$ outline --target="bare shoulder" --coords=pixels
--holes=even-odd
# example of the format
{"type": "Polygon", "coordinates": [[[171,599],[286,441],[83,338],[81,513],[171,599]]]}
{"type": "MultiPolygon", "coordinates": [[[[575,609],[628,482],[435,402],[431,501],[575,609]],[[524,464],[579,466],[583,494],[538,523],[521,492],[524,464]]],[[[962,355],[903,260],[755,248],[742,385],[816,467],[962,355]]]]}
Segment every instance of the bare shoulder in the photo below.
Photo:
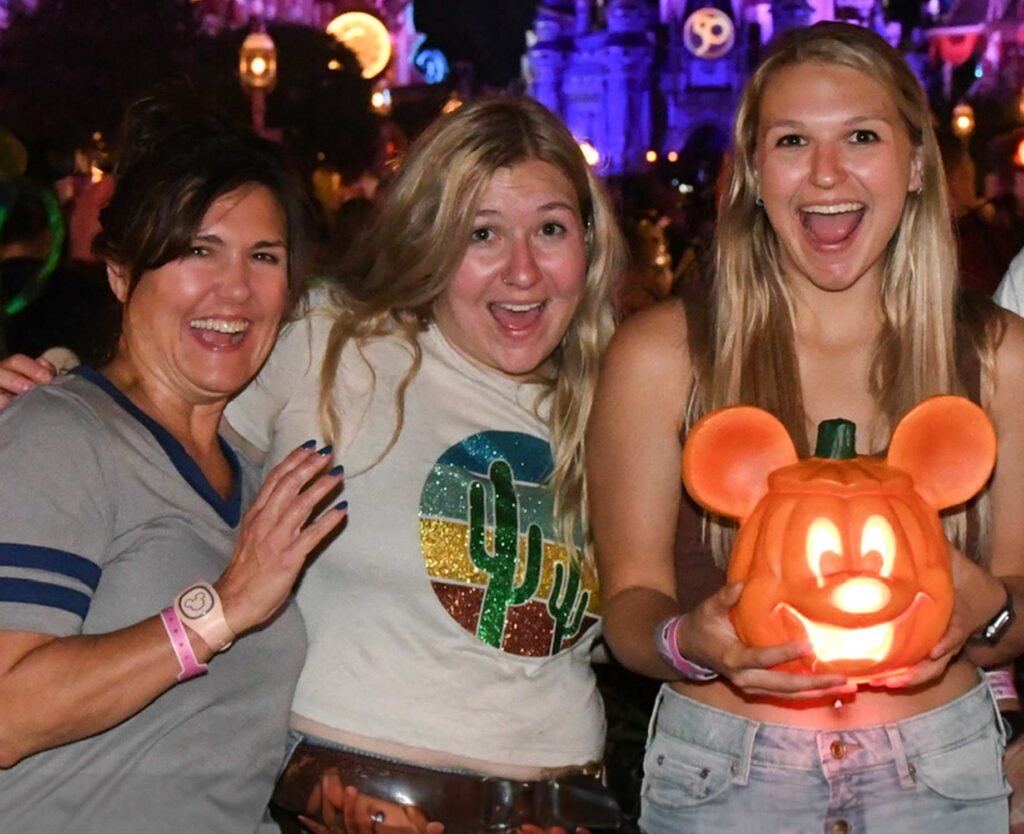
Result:
{"type": "Polygon", "coordinates": [[[606,353],[602,365],[590,426],[599,430],[610,422],[627,423],[635,430],[641,426],[650,433],[664,429],[666,436],[675,436],[682,425],[691,376],[691,365],[687,343],[686,317],[681,301],[668,301],[637,313],[620,327],[606,353]]]}
{"type": "Polygon", "coordinates": [[[992,415],[998,422],[1002,422],[1001,418],[1020,422],[1024,399],[1024,319],[1013,313],[1005,310],[1000,312],[1006,327],[1003,337],[997,348],[995,358],[995,383],[991,407],[992,415]]]}
{"type": "Polygon", "coordinates": [[[619,327],[606,353],[605,364],[616,368],[621,367],[643,376],[660,377],[665,375],[682,380],[687,378],[691,366],[687,337],[687,321],[682,303],[677,300],[669,300],[649,307],[632,316],[619,327]]]}

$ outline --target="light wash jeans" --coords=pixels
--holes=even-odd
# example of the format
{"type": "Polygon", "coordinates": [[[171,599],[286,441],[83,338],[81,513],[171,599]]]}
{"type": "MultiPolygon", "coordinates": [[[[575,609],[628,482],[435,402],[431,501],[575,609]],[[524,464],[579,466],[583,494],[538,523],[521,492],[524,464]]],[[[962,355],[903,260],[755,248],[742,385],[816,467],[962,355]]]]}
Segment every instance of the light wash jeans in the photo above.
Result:
{"type": "Polygon", "coordinates": [[[740,834],[753,831],[774,834],[1007,834],[1009,787],[1003,775],[1004,730],[988,685],[983,683],[945,706],[892,724],[828,731],[752,721],[693,701],[664,686],[656,702],[644,765],[640,826],[645,834],[740,834]]]}

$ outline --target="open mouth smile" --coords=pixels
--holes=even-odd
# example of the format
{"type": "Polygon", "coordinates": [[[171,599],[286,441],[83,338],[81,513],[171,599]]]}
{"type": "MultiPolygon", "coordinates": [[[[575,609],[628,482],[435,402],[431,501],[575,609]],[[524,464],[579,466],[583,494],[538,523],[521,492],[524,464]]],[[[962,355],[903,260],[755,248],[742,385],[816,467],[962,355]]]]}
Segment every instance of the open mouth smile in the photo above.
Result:
{"type": "Polygon", "coordinates": [[[866,206],[860,202],[851,201],[842,203],[803,206],[799,211],[801,224],[814,242],[829,246],[841,244],[848,240],[858,228],[866,211],[866,206]]]}
{"type": "Polygon", "coordinates": [[[189,326],[196,335],[199,341],[211,347],[223,347],[237,344],[241,342],[250,326],[251,322],[245,319],[202,318],[189,320],[189,326]]]}
{"type": "Polygon", "coordinates": [[[493,302],[488,304],[488,308],[496,322],[503,328],[509,330],[522,330],[530,327],[539,321],[547,305],[547,300],[527,303],[493,302]]]}

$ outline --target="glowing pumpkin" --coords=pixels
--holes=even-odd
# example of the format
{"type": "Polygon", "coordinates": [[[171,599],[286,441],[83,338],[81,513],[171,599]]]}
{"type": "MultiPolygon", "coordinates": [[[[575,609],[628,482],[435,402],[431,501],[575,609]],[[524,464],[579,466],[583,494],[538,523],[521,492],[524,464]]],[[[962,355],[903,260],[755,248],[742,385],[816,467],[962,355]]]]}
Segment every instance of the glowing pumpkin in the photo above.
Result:
{"type": "Polygon", "coordinates": [[[693,498],[712,513],[738,519],[740,526],[730,560],[728,580],[746,583],[731,616],[738,635],[748,646],[770,646],[808,638],[814,654],[779,667],[791,672],[843,674],[856,683],[876,679],[923,660],[946,630],[954,601],[948,549],[937,511],[966,502],[985,484],[995,463],[996,435],[984,411],[964,398],[945,396],[927,399],[908,413],[894,431],[886,459],[855,455],[854,424],[841,419],[821,423],[815,456],[799,461],[787,431],[775,417],[760,409],[742,406],[714,411],[696,424],[687,438],[682,461],[683,480],[693,498]]]}

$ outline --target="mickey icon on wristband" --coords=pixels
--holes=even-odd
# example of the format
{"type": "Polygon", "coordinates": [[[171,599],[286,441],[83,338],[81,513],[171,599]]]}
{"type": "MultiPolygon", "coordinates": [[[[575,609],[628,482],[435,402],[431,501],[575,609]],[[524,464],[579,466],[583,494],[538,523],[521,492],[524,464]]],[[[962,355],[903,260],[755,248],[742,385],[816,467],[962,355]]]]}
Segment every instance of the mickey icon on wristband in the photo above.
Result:
{"type": "Polygon", "coordinates": [[[226,621],[219,596],[213,586],[205,582],[197,582],[180,592],[175,599],[175,607],[184,624],[197,633],[215,653],[230,648],[235,636],[226,621]]]}
{"type": "Polygon", "coordinates": [[[214,598],[203,585],[195,585],[183,592],[181,603],[181,615],[189,619],[198,619],[211,611],[214,606],[214,598]]]}

